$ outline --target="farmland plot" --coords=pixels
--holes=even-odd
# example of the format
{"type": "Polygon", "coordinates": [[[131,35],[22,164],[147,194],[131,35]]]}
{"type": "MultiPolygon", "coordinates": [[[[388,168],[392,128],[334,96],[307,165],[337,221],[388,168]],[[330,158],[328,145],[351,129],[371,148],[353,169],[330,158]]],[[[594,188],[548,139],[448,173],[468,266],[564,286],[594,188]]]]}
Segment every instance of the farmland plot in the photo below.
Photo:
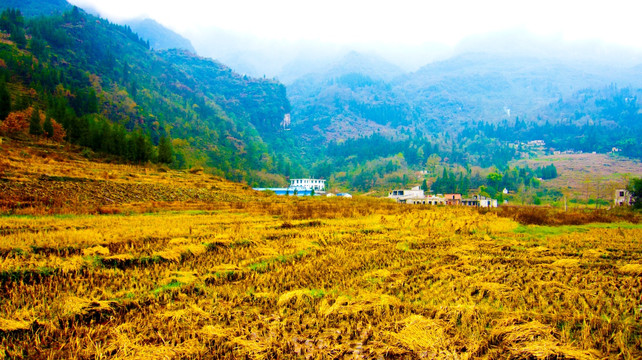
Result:
{"type": "Polygon", "coordinates": [[[524,226],[491,213],[483,214],[464,208],[408,208],[370,202],[314,199],[212,211],[181,211],[126,215],[16,216],[0,217],[0,346],[9,358],[255,358],[449,358],[453,359],[560,358],[571,359],[642,358],[642,226],[628,223],[556,227],[524,226]]]}

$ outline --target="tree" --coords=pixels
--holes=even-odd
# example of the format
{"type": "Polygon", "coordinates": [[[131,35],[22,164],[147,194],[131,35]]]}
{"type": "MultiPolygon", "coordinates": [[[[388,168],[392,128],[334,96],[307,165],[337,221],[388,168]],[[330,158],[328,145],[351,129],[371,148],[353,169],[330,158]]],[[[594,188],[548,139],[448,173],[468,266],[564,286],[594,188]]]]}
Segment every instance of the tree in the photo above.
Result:
{"type": "Polygon", "coordinates": [[[29,127],[28,117],[30,117],[32,109],[26,109],[26,110],[11,112],[1,124],[0,127],[0,133],[11,136],[26,132],[29,127]]]}
{"type": "Polygon", "coordinates": [[[53,119],[51,119],[52,126],[53,130],[52,140],[56,141],[57,142],[63,142],[65,137],[66,137],[66,132],[63,126],[57,122],[53,119]]]}
{"type": "Polygon", "coordinates": [[[642,178],[634,178],[629,181],[627,188],[627,190],[631,193],[633,205],[633,209],[642,209],[642,178]]]}
{"type": "Polygon", "coordinates": [[[41,125],[40,111],[38,109],[34,109],[30,118],[29,127],[29,133],[32,135],[39,136],[43,134],[43,129],[41,125]]]}
{"type": "Polygon", "coordinates": [[[433,153],[429,157],[426,162],[426,168],[429,174],[433,175],[436,171],[438,166],[441,161],[441,159],[438,155],[433,153]]]}
{"type": "Polygon", "coordinates": [[[51,118],[48,116],[47,115],[45,121],[43,125],[43,130],[46,137],[49,138],[53,137],[54,133],[54,130],[51,118]]]}
{"type": "Polygon", "coordinates": [[[158,148],[158,162],[160,163],[171,164],[173,161],[173,153],[172,142],[170,138],[166,136],[162,136],[159,141],[158,148]]]}
{"type": "Polygon", "coordinates": [[[5,82],[0,80],[0,121],[5,120],[11,111],[11,100],[10,95],[5,82]]]}
{"type": "Polygon", "coordinates": [[[426,179],[424,179],[422,183],[421,188],[424,192],[428,192],[429,190],[426,179]]]}

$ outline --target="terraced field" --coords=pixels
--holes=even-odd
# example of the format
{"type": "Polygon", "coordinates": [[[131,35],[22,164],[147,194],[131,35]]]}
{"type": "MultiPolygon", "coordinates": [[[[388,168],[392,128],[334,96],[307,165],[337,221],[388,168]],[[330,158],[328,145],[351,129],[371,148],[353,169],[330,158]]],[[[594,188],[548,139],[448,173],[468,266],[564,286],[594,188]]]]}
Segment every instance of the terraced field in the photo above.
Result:
{"type": "Polygon", "coordinates": [[[176,211],[121,215],[0,216],[0,346],[7,358],[253,358],[420,358],[461,359],[639,359],[642,355],[642,226],[626,223],[550,227],[521,225],[511,220],[462,208],[426,208],[401,206],[370,199],[293,199],[242,205],[235,209],[176,211]]]}

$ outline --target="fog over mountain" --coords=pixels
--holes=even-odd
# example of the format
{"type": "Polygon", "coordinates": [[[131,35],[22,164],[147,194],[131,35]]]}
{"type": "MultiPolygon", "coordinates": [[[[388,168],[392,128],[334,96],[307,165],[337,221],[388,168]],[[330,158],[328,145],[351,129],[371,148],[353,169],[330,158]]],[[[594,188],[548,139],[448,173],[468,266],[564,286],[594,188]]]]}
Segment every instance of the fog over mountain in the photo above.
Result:
{"type": "Polygon", "coordinates": [[[642,63],[642,52],[633,49],[596,40],[566,40],[559,36],[534,35],[523,29],[510,30],[467,37],[454,46],[432,43],[417,45],[360,43],[348,44],[335,44],[318,41],[298,41],[266,39],[246,34],[235,33],[218,29],[210,29],[205,32],[195,32],[185,34],[192,42],[200,55],[214,58],[226,64],[237,71],[255,76],[276,77],[287,85],[303,75],[321,71],[353,51],[382,58],[397,66],[405,72],[412,72],[427,64],[468,53],[486,53],[504,57],[526,57],[551,60],[575,66],[597,66],[621,68],[631,67],[642,63]]]}
{"type": "Polygon", "coordinates": [[[149,40],[151,48],[158,50],[165,50],[174,48],[187,50],[190,52],[195,53],[196,51],[189,40],[163,26],[154,20],[147,18],[143,19],[133,19],[126,22],[123,24],[130,26],[133,31],[137,33],[145,40],[149,40]]]}

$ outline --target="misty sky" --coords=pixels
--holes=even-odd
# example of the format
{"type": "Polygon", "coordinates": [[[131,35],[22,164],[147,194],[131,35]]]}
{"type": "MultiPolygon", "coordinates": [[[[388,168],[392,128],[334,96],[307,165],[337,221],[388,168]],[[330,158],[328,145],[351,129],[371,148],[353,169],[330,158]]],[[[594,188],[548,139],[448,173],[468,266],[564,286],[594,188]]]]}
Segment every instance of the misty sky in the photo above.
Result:
{"type": "Polygon", "coordinates": [[[409,0],[386,1],[372,0],[335,0],[313,1],[289,0],[241,0],[227,1],[193,0],[68,0],[79,7],[95,9],[103,16],[115,21],[138,17],[149,17],[182,34],[192,34],[214,28],[270,39],[289,40],[314,40],[332,43],[369,43],[415,45],[426,43],[437,43],[453,46],[468,36],[508,30],[524,31],[538,35],[554,36],[563,40],[600,40],[642,50],[642,21],[640,21],[642,2],[626,0],[593,1],[557,0],[524,1],[514,0],[489,0],[431,1],[409,0]]]}

